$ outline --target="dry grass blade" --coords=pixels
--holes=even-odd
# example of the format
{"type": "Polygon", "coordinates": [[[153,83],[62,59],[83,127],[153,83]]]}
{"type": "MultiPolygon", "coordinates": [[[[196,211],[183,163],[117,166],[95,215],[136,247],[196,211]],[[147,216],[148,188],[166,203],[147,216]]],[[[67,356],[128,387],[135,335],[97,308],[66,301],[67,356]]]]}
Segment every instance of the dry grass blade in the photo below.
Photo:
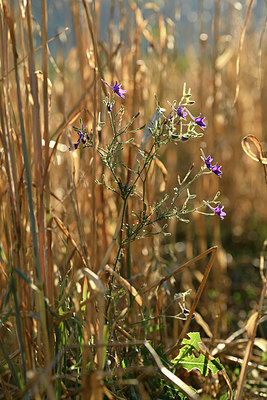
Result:
{"type": "Polygon", "coordinates": [[[153,49],[158,55],[159,53],[159,47],[157,43],[153,38],[153,37],[150,32],[149,32],[147,28],[146,27],[143,31],[143,35],[153,49]]]}
{"type": "Polygon", "coordinates": [[[243,24],[242,32],[240,37],[238,54],[236,64],[236,89],[234,103],[235,104],[238,98],[240,85],[239,86],[240,72],[240,64],[241,54],[243,47],[244,39],[247,25],[248,21],[252,8],[254,1],[255,0],[250,0],[250,4],[249,4],[245,19],[244,26],[243,24]]]}
{"type": "Polygon", "coordinates": [[[151,118],[143,131],[140,143],[139,151],[132,171],[130,175],[128,183],[128,188],[133,182],[135,177],[135,173],[133,172],[137,170],[137,167],[140,162],[141,164],[142,157],[142,153],[144,152],[147,145],[152,136],[151,132],[154,128],[155,124],[161,119],[165,110],[166,109],[160,109],[156,108],[151,118]]]}
{"type": "MultiPolygon", "coordinates": [[[[99,277],[92,271],[88,268],[84,268],[78,271],[77,275],[78,279],[77,280],[84,276],[86,276],[90,285],[92,289],[96,294],[98,306],[97,314],[98,316],[98,332],[96,344],[103,343],[104,324],[105,306],[105,289],[103,284],[99,277]]],[[[98,362],[98,368],[100,371],[103,367],[103,351],[101,348],[97,348],[98,362]]]]}
{"type": "Polygon", "coordinates": [[[259,88],[262,89],[263,80],[262,78],[264,71],[264,69],[262,63],[262,48],[263,40],[267,25],[267,18],[266,16],[263,27],[262,28],[259,44],[258,57],[259,55],[259,88]]]}
{"type": "Polygon", "coordinates": [[[203,253],[199,256],[197,256],[202,258],[206,256],[210,253],[211,253],[211,257],[207,266],[201,283],[199,287],[192,305],[189,314],[181,332],[178,340],[176,345],[174,345],[171,349],[166,352],[167,355],[172,354],[179,346],[187,331],[194,312],[199,301],[201,295],[205,286],[210,272],[215,259],[215,258],[217,251],[217,246],[214,246],[203,253]]]}
{"type": "Polygon", "coordinates": [[[223,53],[217,57],[216,62],[215,60],[216,69],[219,70],[223,70],[223,69],[228,63],[230,61],[234,54],[234,47],[233,43],[230,39],[228,40],[227,41],[227,47],[223,53]]]}
{"type": "Polygon", "coordinates": [[[45,75],[43,72],[38,70],[39,71],[35,71],[35,73],[37,77],[43,84],[46,88],[44,91],[46,92],[45,97],[47,97],[46,103],[47,103],[46,113],[47,117],[48,117],[51,107],[52,88],[52,84],[49,78],[47,77],[45,82],[45,78],[44,80],[45,75]],[[46,81],[46,85],[45,83],[46,81]]]}
{"type": "Polygon", "coordinates": [[[128,333],[127,331],[117,324],[115,324],[116,331],[117,329],[118,331],[119,332],[127,339],[131,341],[135,341],[134,340],[133,336],[128,333]]]}
{"type": "Polygon", "coordinates": [[[256,333],[258,324],[261,314],[267,290],[267,278],[263,275],[264,257],[265,248],[267,247],[267,240],[265,240],[261,254],[260,259],[260,266],[261,276],[263,284],[260,298],[257,311],[252,314],[247,323],[247,335],[249,340],[246,349],[242,364],[241,372],[240,372],[235,399],[236,400],[241,400],[243,397],[243,392],[246,381],[249,363],[251,356],[255,340],[256,333]]]}
{"type": "Polygon", "coordinates": [[[264,23],[261,33],[260,37],[258,53],[259,59],[259,88],[262,89],[262,85],[263,81],[262,76],[264,72],[264,69],[262,63],[262,52],[263,54],[262,48],[263,40],[267,25],[267,18],[266,16],[264,23]]]}
{"type": "Polygon", "coordinates": [[[143,304],[143,302],[141,296],[139,295],[137,291],[127,280],[122,277],[117,273],[110,267],[107,264],[104,269],[104,270],[108,272],[116,278],[119,283],[131,293],[134,298],[134,299],[138,304],[141,308],[143,304]]]}
{"type": "Polygon", "coordinates": [[[136,22],[138,26],[138,33],[142,33],[145,28],[148,22],[148,21],[143,19],[142,13],[140,9],[140,8],[137,7],[137,4],[133,3],[131,3],[130,6],[135,13],[136,22]]]}
{"type": "Polygon", "coordinates": [[[149,352],[150,352],[162,374],[172,381],[175,385],[177,385],[186,396],[191,400],[198,400],[199,396],[186,384],[179,378],[164,366],[161,361],[158,355],[151,345],[147,342],[146,341],[145,346],[149,352]]]}
{"type": "Polygon", "coordinates": [[[267,246],[267,239],[266,239],[263,244],[263,246],[260,257],[260,275],[263,283],[265,283],[267,279],[266,275],[264,275],[264,253],[267,246]]]}
{"type": "Polygon", "coordinates": [[[152,289],[156,287],[160,287],[163,283],[169,280],[170,280],[170,278],[174,276],[178,273],[180,273],[182,272],[193,264],[202,259],[211,252],[212,252],[217,249],[217,246],[215,246],[211,248],[200,254],[176,269],[165,277],[155,283],[148,288],[143,291],[143,295],[144,294],[151,291],[152,289]]]}
{"type": "Polygon", "coordinates": [[[149,2],[145,4],[144,7],[146,9],[152,9],[153,11],[157,13],[160,12],[160,9],[158,5],[157,5],[153,2],[149,2]]]}
{"type": "MultiPolygon", "coordinates": [[[[215,360],[215,359],[209,352],[206,346],[201,342],[198,343],[200,353],[201,353],[209,360],[215,360]]],[[[229,399],[232,400],[233,392],[230,379],[225,370],[226,369],[224,369],[220,371],[220,372],[223,376],[228,386],[229,390],[229,399]]]]}
{"type": "Polygon", "coordinates": [[[267,215],[264,176],[255,176],[256,170],[264,168],[267,183],[266,129],[267,125],[265,64],[266,20],[264,2],[247,1],[182,2],[139,2],[87,0],[51,1],[2,0],[0,4],[0,348],[0,399],[36,398],[59,399],[156,399],[209,397],[230,399],[238,384],[238,398],[264,398],[264,382],[267,368],[262,362],[267,342],[261,335],[266,316],[257,307],[248,316],[247,326],[232,332],[253,304],[261,303],[266,290],[266,240],[258,269],[262,282],[258,289],[259,275],[243,265],[254,265],[255,253],[259,253],[267,215]],[[185,360],[174,364],[173,356],[187,349],[185,339],[195,330],[207,347],[200,356],[204,369],[184,368],[185,360]],[[213,377],[206,375],[205,364],[218,355],[227,373],[215,371],[213,377]],[[214,167],[199,155],[199,145],[214,159],[214,167]],[[207,129],[197,123],[206,117],[207,129]],[[225,206],[227,215],[223,222],[221,206],[225,206]],[[203,199],[215,213],[204,208],[203,199]],[[114,87],[101,83],[103,77],[114,87]],[[62,32],[56,26],[60,18],[62,32]],[[216,176],[220,167],[224,174],[216,176]],[[124,99],[119,93],[125,89],[124,99]]]}
{"type": "Polygon", "coordinates": [[[249,157],[258,162],[260,162],[263,166],[265,174],[265,179],[267,184],[267,159],[264,155],[262,149],[262,147],[259,141],[256,136],[252,135],[247,135],[247,136],[243,138],[241,144],[244,151],[249,157]],[[258,151],[259,155],[257,155],[251,150],[250,143],[251,143],[255,146],[258,151]]]}
{"type": "MultiPolygon", "coordinates": [[[[93,44],[95,59],[96,63],[95,67],[97,68],[99,72],[100,78],[104,78],[103,69],[101,59],[99,55],[97,43],[96,41],[97,39],[95,35],[95,28],[89,13],[88,6],[87,2],[84,0],[82,0],[83,5],[85,10],[87,23],[93,44]]],[[[107,94],[107,90],[104,83],[102,83],[102,85],[105,95],[107,94]]]]}
{"type": "Polygon", "coordinates": [[[167,31],[164,20],[162,16],[163,15],[158,14],[158,23],[159,27],[160,41],[160,45],[161,49],[165,48],[166,47],[167,39],[167,31]]]}
{"type": "Polygon", "coordinates": [[[68,238],[70,242],[76,250],[80,257],[85,268],[87,265],[86,261],[83,256],[77,244],[63,223],[59,218],[54,216],[52,219],[56,222],[58,226],[66,237],[68,238]]]}
{"type": "Polygon", "coordinates": [[[26,7],[26,17],[27,25],[28,43],[29,53],[28,64],[30,83],[30,92],[33,100],[32,117],[33,115],[32,126],[32,135],[34,151],[34,175],[36,186],[36,193],[37,211],[36,213],[37,225],[39,232],[38,238],[39,244],[39,250],[41,267],[42,279],[45,285],[45,290],[47,290],[48,283],[47,278],[47,272],[45,264],[45,247],[46,247],[44,231],[45,227],[44,209],[44,205],[43,188],[44,190],[43,171],[42,136],[41,131],[40,108],[38,92],[38,86],[35,63],[33,39],[32,16],[32,10],[31,1],[29,0],[26,7]]]}
{"type": "MultiPolygon", "coordinates": [[[[35,72],[38,78],[43,84],[43,134],[42,145],[44,140],[45,144],[44,149],[44,165],[48,165],[49,155],[49,117],[51,109],[52,91],[52,84],[48,76],[48,55],[47,32],[47,4],[46,0],[42,0],[42,48],[42,65],[43,71],[37,71],[35,72]]],[[[52,262],[52,252],[51,231],[47,230],[45,239],[47,259],[47,291],[50,304],[53,302],[53,284],[52,269],[53,271],[52,262]]],[[[46,210],[50,210],[50,198],[49,193],[50,179],[49,174],[46,174],[46,180],[43,179],[43,190],[46,189],[44,194],[45,198],[44,202],[46,210]]],[[[50,216],[48,212],[45,219],[48,226],[50,216]]],[[[52,319],[50,316],[50,322],[52,325],[52,319]]]]}
{"type": "Polygon", "coordinates": [[[42,275],[38,237],[37,233],[32,190],[31,176],[30,171],[29,158],[26,141],[26,135],[22,110],[22,100],[18,70],[17,58],[18,56],[16,44],[16,39],[14,27],[14,22],[10,15],[6,2],[3,2],[5,17],[8,24],[12,41],[12,48],[14,60],[17,95],[17,101],[19,113],[19,118],[21,130],[22,144],[22,150],[25,167],[25,174],[28,187],[27,188],[29,204],[31,231],[35,257],[35,264],[37,272],[37,284],[40,288],[38,296],[39,309],[42,327],[43,342],[45,346],[47,361],[51,360],[50,359],[48,340],[46,319],[44,301],[44,294],[42,284],[42,275]]]}
{"type": "Polygon", "coordinates": [[[162,161],[155,157],[154,162],[155,160],[155,163],[160,170],[161,172],[163,177],[163,181],[161,185],[160,186],[160,191],[165,191],[166,187],[167,181],[168,172],[165,166],[162,161]]]}
{"type": "Polygon", "coordinates": [[[261,145],[258,139],[253,135],[247,135],[247,136],[243,138],[241,143],[243,148],[243,149],[247,155],[253,159],[253,160],[262,162],[263,164],[267,164],[267,158],[265,158],[264,159],[261,145]],[[251,150],[249,142],[252,142],[255,146],[257,149],[259,153],[259,156],[255,155],[255,153],[251,150]]]}
{"type": "MultiPolygon", "coordinates": [[[[48,40],[46,42],[47,45],[62,34],[63,33],[65,32],[70,28],[66,27],[61,31],[48,40]]],[[[15,66],[8,71],[6,75],[0,77],[0,81],[1,81],[8,76],[8,73],[9,74],[15,70],[15,66]]],[[[29,54],[28,54],[20,60],[18,60],[17,65],[19,65],[25,61],[29,56],[29,54]]],[[[34,49],[34,53],[41,49],[43,45],[41,45],[34,49]]]]}
{"type": "Polygon", "coordinates": [[[81,111],[77,111],[77,109],[80,105],[86,96],[87,94],[91,89],[93,85],[92,82],[84,91],[80,97],[69,112],[67,114],[67,118],[64,118],[63,120],[58,127],[52,134],[50,138],[51,139],[60,134],[65,127],[69,124],[70,124],[80,115],[81,111]]]}
{"type": "MultiPolygon", "coordinates": [[[[163,162],[156,156],[155,157],[153,160],[153,163],[159,168],[162,174],[163,180],[163,181],[160,186],[160,191],[164,191],[166,188],[168,175],[168,171],[163,162]]],[[[130,143],[130,145],[139,150],[137,151],[143,151],[146,155],[148,154],[146,150],[145,150],[138,144],[134,142],[130,143]]],[[[139,161],[139,158],[138,159],[139,161]]]]}
{"type": "Polygon", "coordinates": [[[61,137],[63,133],[65,128],[70,124],[72,123],[80,116],[81,112],[80,110],[73,115],[70,111],[70,115],[71,115],[67,121],[62,122],[62,123],[58,129],[57,131],[58,135],[56,140],[53,146],[52,151],[50,155],[44,171],[44,180],[45,180],[53,161],[56,154],[56,151],[61,137]]]}
{"type": "Polygon", "coordinates": [[[123,205],[117,218],[117,224],[113,235],[112,240],[106,252],[99,269],[98,274],[100,277],[103,272],[105,266],[108,261],[110,255],[112,250],[116,243],[116,240],[119,234],[120,230],[121,222],[123,211],[123,205]]]}

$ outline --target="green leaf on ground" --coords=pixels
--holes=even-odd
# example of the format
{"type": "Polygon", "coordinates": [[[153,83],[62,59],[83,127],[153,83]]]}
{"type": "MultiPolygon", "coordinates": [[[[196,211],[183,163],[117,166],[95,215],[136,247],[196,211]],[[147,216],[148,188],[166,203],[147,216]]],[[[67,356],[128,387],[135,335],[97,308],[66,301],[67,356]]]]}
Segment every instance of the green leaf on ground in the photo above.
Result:
{"type": "Polygon", "coordinates": [[[178,356],[172,360],[176,368],[180,366],[184,367],[188,372],[194,369],[198,369],[204,376],[207,376],[210,370],[213,375],[219,371],[224,369],[218,358],[211,359],[207,358],[203,353],[199,353],[199,344],[201,341],[200,334],[197,332],[188,333],[189,339],[184,339],[182,342],[183,345],[179,352],[178,356]]]}

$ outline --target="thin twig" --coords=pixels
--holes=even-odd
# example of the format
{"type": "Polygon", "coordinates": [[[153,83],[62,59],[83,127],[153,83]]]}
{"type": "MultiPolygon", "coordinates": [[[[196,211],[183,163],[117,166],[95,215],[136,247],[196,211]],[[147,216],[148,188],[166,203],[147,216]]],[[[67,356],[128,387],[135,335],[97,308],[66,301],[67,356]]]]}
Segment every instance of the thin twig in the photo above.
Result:
{"type": "Polygon", "coordinates": [[[247,333],[249,341],[248,342],[243,360],[236,391],[235,400],[241,400],[243,397],[243,392],[248,370],[248,366],[251,356],[255,340],[256,333],[264,302],[267,290],[267,277],[263,274],[264,262],[264,253],[267,246],[267,240],[265,240],[262,250],[260,258],[260,270],[262,282],[263,284],[257,311],[252,314],[248,321],[247,326],[247,333]]]}

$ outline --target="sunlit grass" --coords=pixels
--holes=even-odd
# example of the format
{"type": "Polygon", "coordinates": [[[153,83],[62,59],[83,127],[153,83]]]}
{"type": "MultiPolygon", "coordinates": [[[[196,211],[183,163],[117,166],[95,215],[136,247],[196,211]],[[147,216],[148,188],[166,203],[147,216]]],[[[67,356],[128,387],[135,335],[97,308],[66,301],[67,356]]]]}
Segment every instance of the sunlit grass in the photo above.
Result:
{"type": "Polygon", "coordinates": [[[266,88],[264,30],[253,25],[253,14],[240,15],[234,3],[236,24],[225,21],[219,1],[214,2],[212,29],[205,34],[203,1],[198,8],[198,34],[192,32],[192,45],[184,49],[176,42],[175,29],[178,6],[172,19],[162,15],[157,5],[109,1],[109,25],[101,26],[101,1],[64,2],[66,19],[73,20],[72,31],[66,29],[68,21],[59,21],[60,32],[52,38],[47,31],[47,4],[40,1],[41,12],[40,27],[32,14],[31,2],[18,4],[2,2],[0,9],[1,34],[0,153],[0,399],[21,398],[141,399],[204,398],[227,399],[231,397],[257,399],[265,393],[266,357],[266,331],[261,319],[266,286],[263,243],[267,236],[266,181],[266,88]],[[201,369],[186,370],[186,363],[203,356],[209,361],[215,375],[201,369]],[[222,166],[222,180],[212,170],[204,161],[209,154],[222,166]],[[221,203],[227,215],[223,221],[202,203],[210,199],[213,209],[221,203]],[[113,86],[117,80],[126,91],[125,99],[117,97],[101,78],[113,86]],[[191,115],[189,128],[177,112],[180,99],[191,115]],[[202,345],[188,343],[187,332],[200,332],[202,345]],[[203,131],[195,118],[201,114],[207,126],[203,131]],[[194,104],[190,105],[184,82],[190,87],[194,104]],[[243,25],[244,41],[237,51],[243,25]],[[100,39],[105,30],[109,39],[104,43],[100,39]],[[181,357],[181,349],[186,349],[186,360],[181,357]],[[239,85],[238,97],[235,101],[237,78],[239,85]],[[240,63],[240,75],[236,71],[237,59],[240,63]],[[173,361],[180,354],[180,364],[173,361]],[[206,156],[201,160],[200,147],[206,156]]]}

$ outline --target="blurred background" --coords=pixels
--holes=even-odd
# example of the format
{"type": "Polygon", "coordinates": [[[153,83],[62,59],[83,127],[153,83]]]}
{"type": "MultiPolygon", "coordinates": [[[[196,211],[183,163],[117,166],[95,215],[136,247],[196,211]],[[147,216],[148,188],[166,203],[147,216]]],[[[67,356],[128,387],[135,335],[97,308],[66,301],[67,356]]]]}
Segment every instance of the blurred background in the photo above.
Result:
{"type": "MultiPolygon", "coordinates": [[[[194,191],[198,196],[198,205],[204,199],[212,198],[219,189],[227,216],[224,221],[199,215],[192,216],[190,225],[170,221],[169,229],[172,234],[171,244],[164,240],[159,244],[163,267],[171,268],[170,246],[183,262],[214,244],[219,245],[220,251],[209,296],[215,296],[214,288],[219,284],[224,292],[218,301],[227,314],[223,328],[225,334],[232,324],[243,324],[247,317],[246,306],[249,310],[255,306],[259,292],[260,280],[258,271],[260,250],[267,233],[266,187],[262,165],[249,158],[243,151],[241,145],[242,138],[251,133],[257,137],[266,151],[267,120],[266,61],[266,1],[254,1],[246,24],[243,48],[240,54],[240,74],[238,78],[236,67],[240,40],[250,2],[201,0],[197,1],[110,1],[95,2],[95,14],[94,21],[100,57],[105,79],[112,84],[117,79],[128,92],[124,102],[126,119],[140,111],[139,126],[147,123],[154,111],[156,95],[162,107],[168,109],[167,101],[180,100],[184,82],[191,88],[195,104],[192,111],[196,117],[200,112],[206,117],[207,127],[203,138],[168,146],[161,154],[161,158],[167,169],[167,193],[176,185],[178,172],[182,177],[194,162],[196,172],[201,165],[200,147],[222,166],[223,178],[215,180],[208,177],[195,185],[194,191]],[[235,103],[237,79],[240,85],[238,97],[235,103]]],[[[94,79],[92,68],[92,45],[85,14],[82,10],[80,1],[48,1],[48,38],[69,27],[49,44],[51,55],[49,66],[49,74],[52,84],[51,131],[55,130],[63,115],[68,112],[94,79]]],[[[63,178],[69,153],[59,154],[54,168],[52,185],[58,197],[63,198],[68,192],[63,178]]],[[[84,180],[88,173],[89,152],[83,151],[76,155],[81,199],[87,196],[87,188],[84,180]]],[[[84,124],[92,129],[93,91],[89,92],[79,106],[84,108],[83,116],[84,124]]],[[[98,224],[106,224],[108,235],[112,235],[113,224],[103,220],[104,215],[111,216],[116,208],[112,209],[102,215],[99,207],[98,224]]],[[[102,118],[107,120],[102,102],[104,95],[98,82],[97,102],[102,118]]],[[[37,25],[41,19],[40,4],[33,2],[33,13],[37,25]]],[[[104,253],[101,232],[98,239],[99,261],[104,253]]],[[[91,205],[83,200],[81,215],[87,216],[91,205]]],[[[68,145],[69,127],[60,139],[68,145]]],[[[102,142],[111,134],[106,126],[102,133],[102,142]]],[[[37,28],[35,33],[36,47],[41,43],[37,28]]],[[[86,234],[90,236],[90,221],[84,228],[86,234]]],[[[97,173],[100,180],[102,172],[100,165],[97,173]]],[[[107,246],[111,236],[103,239],[107,246]]],[[[137,259],[141,250],[136,249],[137,259]]],[[[156,198],[161,193],[153,193],[156,198]]]]}
{"type": "MultiPolygon", "coordinates": [[[[266,184],[263,165],[250,158],[242,149],[241,140],[248,135],[256,136],[266,157],[267,148],[266,1],[202,0],[131,1],[125,0],[80,1],[76,0],[47,1],[48,87],[44,90],[42,73],[35,74],[36,70],[44,71],[45,57],[41,47],[44,37],[41,2],[32,1],[32,14],[26,18],[26,1],[11,2],[10,11],[17,40],[19,82],[21,86],[23,115],[40,247],[41,261],[49,265],[46,280],[49,303],[57,312],[63,303],[67,315],[75,314],[74,302],[81,312],[82,292],[75,288],[69,297],[66,288],[81,265],[81,259],[97,273],[112,240],[122,203],[120,197],[94,182],[105,174],[110,186],[115,184],[94,148],[69,151],[71,143],[78,141],[73,126],[80,127],[80,119],[89,133],[95,130],[96,117],[107,124],[98,131],[95,143],[104,148],[112,137],[107,110],[103,102],[108,90],[101,82],[102,77],[112,86],[117,79],[126,91],[126,100],[116,99],[116,110],[124,104],[124,123],[140,112],[133,126],[137,128],[147,124],[154,112],[157,100],[169,115],[170,109],[168,102],[180,101],[185,83],[196,103],[189,109],[195,117],[201,113],[207,124],[203,137],[166,145],[159,153],[162,164],[154,165],[148,180],[147,195],[151,207],[167,193],[172,195],[177,183],[177,175],[183,178],[191,166],[195,175],[203,164],[200,148],[222,166],[222,179],[213,175],[205,175],[191,186],[190,192],[197,195],[193,206],[198,207],[204,200],[213,199],[218,191],[226,216],[223,221],[217,216],[192,214],[189,224],[168,220],[169,237],[156,236],[135,241],[121,255],[122,263],[130,259],[132,281],[137,290],[147,287],[214,245],[218,246],[216,259],[197,309],[200,319],[192,320],[192,327],[211,339],[224,338],[244,327],[251,311],[257,306],[262,285],[259,269],[259,257],[267,232],[266,184]],[[52,148],[57,140],[57,149],[53,154],[47,140],[37,159],[36,128],[39,124],[39,148],[47,133],[52,148]],[[32,38],[35,60],[29,50],[32,38]],[[47,171],[42,170],[40,160],[47,166],[47,171]],[[38,92],[34,86],[35,75],[38,82],[38,92]]],[[[7,285],[13,266],[22,272],[16,277],[21,309],[33,310],[33,294],[27,277],[36,282],[35,260],[33,255],[27,185],[24,180],[24,159],[22,155],[21,127],[17,99],[18,82],[15,78],[11,43],[7,25],[9,20],[1,7],[1,58],[1,111],[1,138],[0,179],[1,221],[0,230],[1,306],[5,307],[4,298],[8,298],[7,285]]],[[[186,270],[177,278],[161,286],[165,306],[175,294],[191,290],[185,305],[189,308],[203,277],[207,262],[203,259],[186,270]]],[[[35,332],[36,320],[26,319],[24,340],[27,344],[29,370],[43,361],[32,355],[31,332],[35,332]]],[[[166,346],[177,340],[177,333],[183,322],[172,319],[167,325],[166,346]]],[[[124,161],[129,168],[134,164],[137,152],[136,147],[125,146],[124,161]]],[[[99,311],[92,302],[91,321],[81,314],[94,335],[97,331],[95,313],[99,311]]],[[[139,199],[129,199],[129,209],[141,210],[139,199]]],[[[113,267],[117,249],[116,245],[106,261],[113,267]]],[[[266,321],[258,329],[258,336],[266,337],[266,321]]],[[[126,324],[139,317],[138,313],[125,317],[126,324]]],[[[51,352],[53,356],[55,335],[51,328],[51,352]]],[[[142,134],[141,130],[132,136],[138,145],[142,134]]],[[[148,309],[154,309],[155,298],[150,297],[148,309]]],[[[51,326],[58,324],[49,313],[51,326]]],[[[85,329],[82,334],[85,343],[88,338],[85,329]]],[[[257,354],[257,362],[261,363],[261,354],[257,354]]],[[[118,310],[126,306],[118,302],[118,310]]],[[[48,332],[42,328],[44,338],[48,332]]],[[[99,319],[105,314],[100,310],[99,319]]],[[[241,356],[238,348],[235,355],[241,356]]]]}

